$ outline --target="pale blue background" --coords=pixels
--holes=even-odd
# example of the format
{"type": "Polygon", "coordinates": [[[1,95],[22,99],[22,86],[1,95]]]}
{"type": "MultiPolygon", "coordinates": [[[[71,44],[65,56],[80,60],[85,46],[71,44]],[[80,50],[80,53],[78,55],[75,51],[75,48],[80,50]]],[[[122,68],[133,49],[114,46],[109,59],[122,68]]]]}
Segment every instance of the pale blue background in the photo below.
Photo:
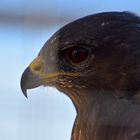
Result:
{"type": "Polygon", "coordinates": [[[70,140],[71,131],[74,120],[76,113],[74,108],[70,100],[64,94],[60,93],[56,90],[51,88],[46,88],[42,87],[34,90],[29,91],[29,100],[25,99],[21,92],[19,82],[20,84],[20,78],[22,73],[31,60],[36,57],[40,49],[48,38],[58,29],[65,24],[75,19],[91,14],[104,11],[131,11],[139,15],[140,15],[140,0],[95,0],[35,0],[1,0],[0,3],[0,72],[0,140],[70,140]]]}

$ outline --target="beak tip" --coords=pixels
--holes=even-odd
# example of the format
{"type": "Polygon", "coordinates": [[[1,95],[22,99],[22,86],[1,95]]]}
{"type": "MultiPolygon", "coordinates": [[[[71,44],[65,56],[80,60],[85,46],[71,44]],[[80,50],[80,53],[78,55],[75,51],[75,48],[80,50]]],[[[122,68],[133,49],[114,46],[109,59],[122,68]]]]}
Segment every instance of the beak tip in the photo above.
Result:
{"type": "Polygon", "coordinates": [[[26,98],[28,98],[27,94],[27,90],[26,89],[22,89],[22,92],[26,98]]]}
{"type": "Polygon", "coordinates": [[[23,93],[26,98],[27,100],[28,98],[28,97],[26,93],[23,93]]]}
{"type": "Polygon", "coordinates": [[[27,94],[27,90],[30,89],[35,88],[41,85],[41,81],[39,77],[31,72],[30,68],[28,66],[28,69],[27,67],[21,77],[20,84],[21,90],[25,97],[28,98],[27,94]]]}

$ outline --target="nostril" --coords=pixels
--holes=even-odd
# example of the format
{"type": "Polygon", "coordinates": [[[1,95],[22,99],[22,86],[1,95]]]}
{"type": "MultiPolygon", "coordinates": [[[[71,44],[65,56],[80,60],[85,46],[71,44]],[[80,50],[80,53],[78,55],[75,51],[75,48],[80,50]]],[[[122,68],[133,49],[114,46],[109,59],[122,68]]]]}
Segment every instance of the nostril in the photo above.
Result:
{"type": "Polygon", "coordinates": [[[41,69],[41,65],[38,65],[34,67],[34,71],[40,71],[41,69]]]}
{"type": "Polygon", "coordinates": [[[37,58],[33,60],[33,62],[29,65],[31,66],[29,66],[32,72],[40,72],[42,68],[43,62],[41,58],[39,57],[37,57],[37,58]]]}

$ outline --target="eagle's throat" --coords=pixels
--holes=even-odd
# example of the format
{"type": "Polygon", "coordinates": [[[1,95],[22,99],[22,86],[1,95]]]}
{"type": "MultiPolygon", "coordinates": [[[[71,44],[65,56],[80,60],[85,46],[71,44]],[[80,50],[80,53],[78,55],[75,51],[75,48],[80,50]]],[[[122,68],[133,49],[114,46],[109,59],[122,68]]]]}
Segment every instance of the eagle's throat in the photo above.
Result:
{"type": "Polygon", "coordinates": [[[105,95],[99,92],[91,93],[93,92],[88,92],[84,91],[82,96],[80,92],[70,92],[69,96],[72,100],[74,104],[77,111],[77,115],[73,129],[71,140],[130,140],[140,138],[139,131],[136,130],[140,127],[140,122],[139,120],[140,116],[138,112],[140,112],[139,105],[132,105],[129,101],[121,100],[115,97],[111,94],[107,94],[105,95]],[[134,115],[135,110],[139,111],[134,115]],[[135,121],[131,121],[135,119],[135,121]]]}

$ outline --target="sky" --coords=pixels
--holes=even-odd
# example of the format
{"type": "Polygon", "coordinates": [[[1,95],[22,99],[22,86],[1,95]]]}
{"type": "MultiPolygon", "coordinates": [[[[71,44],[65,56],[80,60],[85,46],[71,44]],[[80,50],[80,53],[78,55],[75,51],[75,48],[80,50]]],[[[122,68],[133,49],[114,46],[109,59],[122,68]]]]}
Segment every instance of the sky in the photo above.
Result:
{"type": "Polygon", "coordinates": [[[130,11],[140,16],[140,1],[138,0],[133,1],[127,0],[119,0],[115,1],[111,0],[66,0],[38,0],[3,0],[0,5],[0,64],[1,68],[0,77],[0,139],[5,140],[47,140],[70,140],[71,132],[76,113],[72,103],[69,98],[55,89],[50,87],[45,88],[41,87],[29,91],[28,94],[29,97],[28,100],[23,97],[20,87],[20,79],[22,74],[24,70],[28,65],[37,55],[39,51],[43,45],[51,35],[61,27],[67,23],[75,19],[82,17],[86,15],[107,11],[130,11]],[[50,21],[45,19],[45,24],[32,20],[38,23],[34,23],[29,19],[28,15],[31,15],[31,18],[39,16],[57,17],[57,20],[50,21]],[[13,17],[18,17],[22,16],[20,23],[18,18],[10,18],[6,13],[12,13],[13,17]],[[3,12],[5,17],[3,17],[3,12]],[[49,22],[51,24],[46,24],[49,22]]]}

